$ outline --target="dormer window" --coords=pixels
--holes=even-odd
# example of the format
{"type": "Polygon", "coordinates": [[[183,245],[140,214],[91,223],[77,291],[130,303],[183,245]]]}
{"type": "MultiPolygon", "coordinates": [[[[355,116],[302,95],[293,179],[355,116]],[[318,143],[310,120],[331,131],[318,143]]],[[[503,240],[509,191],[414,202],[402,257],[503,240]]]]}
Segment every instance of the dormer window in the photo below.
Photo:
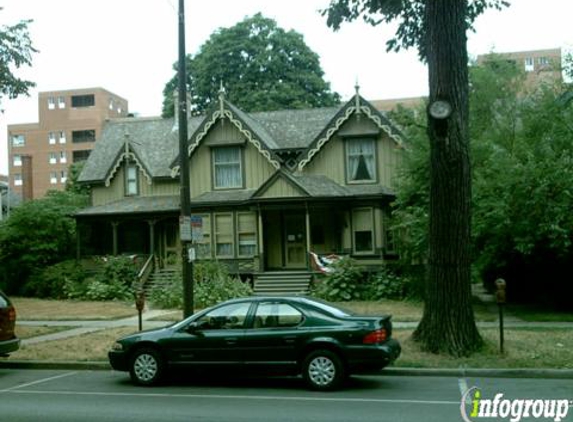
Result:
{"type": "Polygon", "coordinates": [[[349,183],[353,183],[376,182],[376,165],[375,140],[371,138],[356,138],[346,140],[346,159],[347,181],[349,183]]]}
{"type": "Polygon", "coordinates": [[[212,149],[212,155],[214,186],[215,189],[220,189],[243,188],[242,161],[241,146],[226,146],[224,147],[217,147],[212,149]]]}
{"type": "Polygon", "coordinates": [[[126,166],[125,177],[125,192],[126,196],[133,196],[138,194],[138,171],[137,166],[133,163],[131,163],[126,166]]]}

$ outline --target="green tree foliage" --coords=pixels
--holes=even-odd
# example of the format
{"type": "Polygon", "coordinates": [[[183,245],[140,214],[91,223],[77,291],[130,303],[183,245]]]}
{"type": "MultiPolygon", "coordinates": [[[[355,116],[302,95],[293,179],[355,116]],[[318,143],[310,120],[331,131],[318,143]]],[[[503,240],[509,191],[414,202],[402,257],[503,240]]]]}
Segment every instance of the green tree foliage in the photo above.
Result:
{"type": "MultiPolygon", "coordinates": [[[[527,91],[524,73],[515,64],[493,54],[489,61],[480,66],[472,66],[470,70],[471,89],[470,94],[473,173],[473,233],[472,242],[475,274],[491,286],[496,278],[503,277],[507,279],[509,300],[524,300],[547,301],[558,305],[569,306],[573,285],[558,274],[571,274],[573,259],[573,164],[573,103],[564,100],[570,88],[566,86],[543,86],[527,91]]],[[[409,263],[427,261],[428,188],[429,168],[425,163],[429,154],[429,147],[423,138],[425,115],[402,112],[394,116],[405,128],[410,141],[403,172],[399,185],[398,201],[394,214],[396,225],[405,235],[400,237],[402,257],[409,263]]]]}
{"type": "MultiPolygon", "coordinates": [[[[490,126],[476,120],[476,127],[480,125],[486,129],[476,134],[476,155],[482,159],[475,162],[474,179],[474,239],[478,271],[490,287],[495,278],[502,276],[508,280],[508,294],[510,299],[544,301],[571,307],[571,302],[565,299],[573,294],[573,285],[558,274],[570,274],[573,269],[573,151],[573,108],[571,103],[561,101],[570,89],[566,86],[544,86],[527,93],[523,84],[519,89],[511,88],[515,80],[510,79],[507,84],[510,89],[490,93],[489,102],[498,112],[499,117],[490,119],[490,126]],[[503,97],[509,91],[509,98],[503,97]]],[[[491,70],[501,82],[508,77],[498,70],[491,70]]],[[[485,85],[484,92],[491,87],[485,85]]]]}
{"type": "Polygon", "coordinates": [[[20,292],[26,282],[29,275],[39,268],[64,260],[72,256],[75,250],[75,222],[71,214],[87,205],[87,197],[65,192],[51,191],[44,198],[26,202],[12,211],[10,217],[0,223],[0,283],[9,291],[15,293],[20,292]]]}
{"type": "MultiPolygon", "coordinates": [[[[375,26],[382,23],[389,24],[394,22],[398,24],[395,36],[386,42],[387,51],[397,51],[413,47],[417,48],[420,58],[424,60],[427,58],[427,48],[429,40],[427,39],[426,0],[411,0],[407,1],[397,0],[332,0],[328,9],[321,11],[322,15],[327,17],[327,25],[337,31],[343,22],[349,22],[361,18],[367,23],[375,26]]],[[[468,0],[466,19],[466,29],[473,30],[472,25],[476,18],[489,8],[500,9],[509,5],[509,1],[501,0],[468,0]]]]}
{"type": "MultiPolygon", "coordinates": [[[[230,28],[219,28],[203,45],[195,56],[188,55],[186,61],[188,80],[188,90],[191,96],[191,109],[194,114],[202,114],[216,97],[222,83],[224,85],[229,101],[246,112],[286,109],[297,109],[337,105],[340,100],[339,94],[331,92],[329,84],[323,79],[324,73],[320,66],[319,57],[305,43],[302,35],[293,30],[287,31],[277,26],[276,21],[264,17],[259,13],[242,21],[230,28]]],[[[173,96],[177,89],[177,74],[166,85],[163,92],[164,96],[162,113],[164,117],[170,117],[174,115],[173,96]]]]}
{"type": "Polygon", "coordinates": [[[16,77],[14,70],[24,66],[31,66],[32,52],[37,52],[32,45],[28,30],[28,25],[32,20],[24,20],[14,25],[4,25],[0,26],[0,102],[5,95],[11,99],[15,98],[22,94],[27,95],[30,88],[34,87],[35,83],[16,77]]]}
{"type": "Polygon", "coordinates": [[[82,171],[86,161],[80,161],[70,164],[68,171],[68,177],[66,183],[65,190],[79,195],[90,195],[91,188],[88,184],[84,184],[78,183],[78,179],[82,171]]]}

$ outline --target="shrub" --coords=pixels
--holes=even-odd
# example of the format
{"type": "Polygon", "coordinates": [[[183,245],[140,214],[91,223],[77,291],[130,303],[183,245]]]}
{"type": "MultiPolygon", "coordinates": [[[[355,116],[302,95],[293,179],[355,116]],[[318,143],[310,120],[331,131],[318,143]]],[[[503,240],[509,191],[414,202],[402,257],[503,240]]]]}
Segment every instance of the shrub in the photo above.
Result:
{"type": "Polygon", "coordinates": [[[369,300],[391,299],[398,300],[403,299],[408,296],[410,280],[406,277],[402,277],[397,275],[388,268],[383,269],[370,275],[364,294],[364,299],[369,300]]]}
{"type": "Polygon", "coordinates": [[[35,271],[29,279],[24,288],[23,293],[26,296],[42,298],[64,299],[69,297],[67,291],[67,286],[79,284],[85,279],[86,273],[82,267],[74,260],[67,260],[47,267],[42,270],[35,271]]]}
{"type": "Polygon", "coordinates": [[[120,300],[125,301],[133,299],[133,291],[130,285],[128,285],[119,280],[104,280],[100,278],[95,278],[88,283],[84,294],[83,295],[82,299],[97,301],[120,300]]]}
{"type": "MultiPolygon", "coordinates": [[[[226,267],[222,264],[215,261],[207,261],[195,264],[193,273],[194,285],[194,306],[200,308],[204,308],[229,299],[251,295],[252,290],[249,284],[242,282],[239,278],[235,278],[229,275],[226,267]]],[[[183,308],[183,292],[180,272],[179,276],[170,281],[154,287],[149,294],[149,300],[156,306],[164,308],[183,308]]]]}
{"type": "Polygon", "coordinates": [[[358,300],[361,298],[363,289],[362,282],[364,278],[364,271],[362,267],[358,266],[355,260],[344,257],[337,261],[333,265],[334,271],[314,284],[310,294],[331,301],[345,301],[358,300]]]}
{"type": "Polygon", "coordinates": [[[181,277],[179,276],[159,285],[153,286],[148,295],[148,300],[156,307],[167,309],[183,309],[183,291],[181,277]]]}
{"type": "Polygon", "coordinates": [[[79,299],[100,301],[113,300],[132,300],[134,295],[133,288],[134,284],[137,280],[137,266],[132,258],[124,256],[118,256],[116,257],[106,257],[103,262],[103,267],[102,271],[90,277],[86,277],[74,279],[70,278],[66,280],[63,286],[63,291],[64,297],[71,299],[79,299]]]}

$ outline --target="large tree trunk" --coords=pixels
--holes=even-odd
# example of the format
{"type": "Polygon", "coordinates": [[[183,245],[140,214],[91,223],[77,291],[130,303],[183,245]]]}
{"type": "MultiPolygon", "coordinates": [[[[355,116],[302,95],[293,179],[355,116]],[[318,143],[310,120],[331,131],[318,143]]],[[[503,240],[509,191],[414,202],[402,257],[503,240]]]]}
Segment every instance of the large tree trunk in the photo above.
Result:
{"type": "Polygon", "coordinates": [[[468,119],[469,112],[468,97],[468,62],[466,40],[465,18],[467,10],[467,0],[427,0],[426,4],[427,58],[429,68],[430,104],[439,99],[447,101],[452,106],[452,114],[444,119],[437,119],[428,114],[428,134],[431,146],[430,178],[431,184],[430,199],[429,260],[424,311],[422,319],[413,337],[420,341],[425,349],[435,353],[446,352],[456,356],[468,355],[481,346],[482,341],[476,327],[471,303],[470,274],[471,173],[470,169],[468,119]]]}

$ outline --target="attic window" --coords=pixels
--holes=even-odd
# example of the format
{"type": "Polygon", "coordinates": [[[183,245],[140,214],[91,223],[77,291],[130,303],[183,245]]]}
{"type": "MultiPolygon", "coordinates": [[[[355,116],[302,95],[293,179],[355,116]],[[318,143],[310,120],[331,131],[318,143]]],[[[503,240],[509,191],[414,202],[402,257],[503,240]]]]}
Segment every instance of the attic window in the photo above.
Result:
{"type": "Polygon", "coordinates": [[[368,138],[357,138],[355,139],[348,139],[346,142],[346,158],[347,180],[350,183],[374,182],[376,179],[376,165],[375,140],[368,138]]]}
{"type": "Polygon", "coordinates": [[[243,188],[241,147],[237,146],[229,146],[227,147],[218,147],[212,149],[212,157],[214,181],[214,189],[243,188]]]}
{"type": "Polygon", "coordinates": [[[125,175],[125,196],[133,196],[138,194],[138,170],[136,164],[131,163],[126,166],[125,175]]]}

